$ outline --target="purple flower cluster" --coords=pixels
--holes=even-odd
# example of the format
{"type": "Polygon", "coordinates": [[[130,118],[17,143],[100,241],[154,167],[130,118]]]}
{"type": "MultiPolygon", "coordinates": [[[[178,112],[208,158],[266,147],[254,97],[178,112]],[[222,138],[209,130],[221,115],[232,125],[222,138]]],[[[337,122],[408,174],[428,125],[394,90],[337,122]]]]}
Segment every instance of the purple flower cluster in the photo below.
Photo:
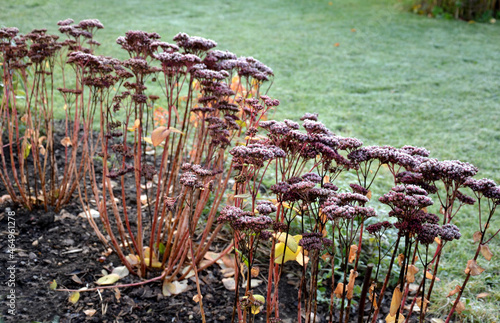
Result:
{"type": "Polygon", "coordinates": [[[361,163],[373,160],[378,160],[382,164],[389,164],[402,166],[407,169],[411,169],[415,167],[419,164],[419,159],[409,153],[415,153],[409,147],[409,146],[399,149],[389,146],[366,146],[350,152],[348,157],[353,163],[358,168],[361,163]]]}
{"type": "Polygon", "coordinates": [[[380,222],[367,226],[366,229],[370,234],[374,234],[385,231],[387,229],[393,227],[393,226],[390,222],[386,221],[382,221],[384,222],[380,222]]]}
{"type": "Polygon", "coordinates": [[[237,59],[236,66],[237,71],[239,76],[243,77],[252,78],[259,81],[268,81],[270,77],[274,75],[273,70],[253,57],[241,57],[237,59]]]}
{"type": "Polygon", "coordinates": [[[437,236],[441,235],[442,231],[440,226],[436,224],[426,223],[424,223],[419,231],[417,236],[417,240],[422,244],[427,245],[431,244],[435,239],[437,236]]]}
{"type": "Polygon", "coordinates": [[[270,217],[264,215],[258,216],[254,216],[252,213],[244,211],[238,207],[232,206],[225,206],[221,211],[219,217],[217,221],[220,223],[228,223],[234,231],[247,231],[257,233],[267,229],[271,228],[274,222],[270,217]]]}
{"type": "Polygon", "coordinates": [[[126,32],[125,36],[121,36],[117,38],[116,43],[129,53],[130,57],[135,58],[142,58],[153,57],[153,49],[151,48],[151,44],[161,38],[157,33],[150,33],[142,31],[136,30],[132,30],[127,32],[126,32]]]}
{"type": "Polygon", "coordinates": [[[441,227],[440,237],[441,236],[442,241],[450,241],[455,239],[459,239],[461,236],[460,232],[458,227],[452,224],[446,224],[441,227]]]}
{"type": "Polygon", "coordinates": [[[393,208],[398,208],[402,210],[412,212],[416,211],[433,204],[432,199],[427,196],[427,192],[417,186],[413,185],[399,185],[391,189],[389,193],[384,194],[384,195],[378,199],[381,203],[386,204],[393,208]]]}
{"type": "Polygon", "coordinates": [[[314,232],[310,233],[303,233],[302,238],[297,245],[302,246],[304,250],[312,251],[313,250],[321,250],[328,247],[332,245],[333,243],[330,239],[324,238],[323,237],[321,233],[314,232]]]}
{"type": "Polygon", "coordinates": [[[230,154],[242,165],[247,164],[253,165],[257,167],[261,167],[264,165],[264,161],[270,160],[276,158],[282,158],[286,156],[284,151],[276,146],[257,143],[255,144],[250,144],[246,146],[237,146],[230,150],[230,154]]]}
{"type": "Polygon", "coordinates": [[[173,39],[179,47],[184,49],[188,53],[201,54],[199,53],[205,52],[217,46],[217,44],[215,41],[196,36],[190,36],[185,33],[178,33],[173,39]]]}
{"type": "Polygon", "coordinates": [[[268,215],[272,213],[276,212],[277,208],[272,202],[267,200],[262,200],[264,201],[258,201],[257,203],[256,210],[262,215],[268,215]]]}
{"type": "Polygon", "coordinates": [[[417,168],[416,166],[416,170],[423,175],[424,179],[432,181],[441,180],[445,182],[449,182],[454,181],[461,184],[474,175],[478,172],[478,168],[469,163],[463,162],[456,160],[451,160],[439,161],[436,159],[428,159],[420,163],[417,168]]]}

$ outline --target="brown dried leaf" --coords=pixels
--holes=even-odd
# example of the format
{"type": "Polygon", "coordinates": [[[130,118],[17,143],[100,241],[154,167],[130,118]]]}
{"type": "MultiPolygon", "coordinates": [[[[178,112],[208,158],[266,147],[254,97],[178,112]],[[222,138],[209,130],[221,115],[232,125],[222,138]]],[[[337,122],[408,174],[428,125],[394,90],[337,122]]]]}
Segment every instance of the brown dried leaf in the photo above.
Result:
{"type": "Polygon", "coordinates": [[[334,291],[334,295],[338,298],[342,298],[343,291],[344,285],[343,283],[338,283],[334,291]]]}
{"type": "Polygon", "coordinates": [[[469,272],[471,276],[477,276],[481,274],[484,270],[483,268],[479,266],[475,260],[472,259],[467,262],[467,266],[464,273],[469,274],[469,272]]]}
{"type": "Polygon", "coordinates": [[[366,195],[366,196],[370,201],[372,196],[372,191],[370,189],[366,195]]]}
{"type": "Polygon", "coordinates": [[[197,303],[199,303],[199,301],[204,297],[201,295],[197,294],[193,296],[193,301],[197,303]]]}
{"type": "Polygon", "coordinates": [[[493,254],[490,249],[488,245],[481,245],[480,247],[480,251],[481,253],[487,261],[490,261],[492,258],[493,254]]]}
{"type": "MultiPolygon", "coordinates": [[[[389,313],[386,318],[386,323],[395,323],[396,321],[396,314],[392,315],[389,313]]],[[[398,319],[398,323],[403,323],[405,322],[405,318],[400,312],[398,319]]]]}
{"type": "Polygon", "coordinates": [[[422,308],[422,310],[425,314],[427,311],[428,304],[430,303],[425,297],[423,303],[421,297],[417,297],[419,298],[416,298],[416,303],[421,310],[422,308]]]}
{"type": "Polygon", "coordinates": [[[260,271],[259,267],[252,267],[251,272],[251,277],[256,278],[254,277],[258,277],[260,271]]]}
{"type": "Polygon", "coordinates": [[[465,304],[463,302],[459,301],[457,304],[456,308],[455,309],[458,314],[461,314],[465,309],[465,304]]]}
{"type": "Polygon", "coordinates": [[[416,266],[412,265],[409,265],[407,271],[407,281],[408,283],[412,283],[415,282],[415,275],[419,270],[416,266]]]}
{"type": "Polygon", "coordinates": [[[398,261],[398,265],[401,266],[402,266],[402,265],[404,258],[404,254],[400,253],[402,254],[399,254],[397,259],[398,261]]]}
{"type": "Polygon", "coordinates": [[[352,263],[356,258],[358,247],[358,246],[354,244],[352,245],[351,245],[350,249],[348,262],[351,263],[352,263]]]}
{"type": "Polygon", "coordinates": [[[401,304],[402,294],[399,287],[396,287],[393,293],[391,302],[390,311],[390,315],[395,317],[395,315],[401,304]]]}
{"type": "Polygon", "coordinates": [[[65,147],[67,147],[72,146],[72,142],[70,138],[68,137],[66,137],[61,140],[61,144],[65,147]]]}
{"type": "Polygon", "coordinates": [[[482,237],[482,233],[480,231],[476,231],[473,235],[473,241],[476,242],[480,242],[482,237]]]}
{"type": "MultiPolygon", "coordinates": [[[[434,276],[433,275],[433,274],[428,271],[427,271],[425,276],[426,276],[427,279],[431,279],[432,280],[434,276]]],[[[435,281],[439,281],[441,280],[437,277],[435,277],[435,281]]]]}
{"type": "Polygon", "coordinates": [[[481,293],[475,296],[478,298],[484,298],[490,296],[491,294],[486,292],[482,292],[484,293],[481,293]]]}
{"type": "Polygon", "coordinates": [[[358,275],[358,272],[351,269],[350,273],[349,280],[347,288],[347,293],[346,295],[347,299],[352,299],[353,295],[354,286],[355,280],[358,275]]]}
{"type": "Polygon", "coordinates": [[[448,293],[449,294],[445,297],[449,297],[452,296],[457,293],[460,292],[461,288],[461,286],[460,285],[456,285],[455,288],[456,289],[454,289],[448,293]]]}
{"type": "Polygon", "coordinates": [[[71,276],[71,279],[75,282],[79,284],[83,284],[83,283],[79,277],[75,274],[71,276]]]}
{"type": "Polygon", "coordinates": [[[167,127],[161,126],[157,128],[151,133],[151,140],[153,144],[153,146],[157,146],[167,138],[170,133],[170,131],[167,127]]]}

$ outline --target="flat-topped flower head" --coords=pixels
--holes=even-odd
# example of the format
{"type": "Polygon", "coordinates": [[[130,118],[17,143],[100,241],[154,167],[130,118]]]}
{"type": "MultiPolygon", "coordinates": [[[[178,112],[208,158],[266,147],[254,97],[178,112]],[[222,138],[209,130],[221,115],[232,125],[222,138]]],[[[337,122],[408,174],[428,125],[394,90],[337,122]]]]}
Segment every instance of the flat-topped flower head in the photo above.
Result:
{"type": "Polygon", "coordinates": [[[262,200],[257,202],[256,210],[262,215],[267,215],[276,212],[277,208],[271,201],[266,200],[262,200]]]}
{"type": "Polygon", "coordinates": [[[386,230],[389,228],[392,228],[393,226],[390,222],[386,221],[382,221],[384,222],[380,222],[367,226],[366,229],[370,234],[374,234],[385,231],[386,230]]]}
{"type": "Polygon", "coordinates": [[[473,191],[479,193],[483,193],[485,192],[496,185],[496,184],[493,180],[485,178],[477,180],[477,179],[470,178],[465,181],[464,186],[468,187],[473,191]]]}
{"type": "Polygon", "coordinates": [[[303,121],[307,120],[318,121],[318,113],[310,113],[306,112],[303,117],[302,117],[299,119],[303,121]]]}
{"type": "Polygon", "coordinates": [[[441,236],[442,241],[451,241],[455,239],[459,239],[461,236],[460,231],[458,227],[452,224],[446,224],[441,227],[440,237],[441,236]]]}
{"type": "Polygon", "coordinates": [[[299,246],[303,247],[304,250],[312,251],[313,250],[321,250],[326,248],[332,245],[333,243],[330,239],[324,238],[323,237],[321,233],[313,232],[311,233],[304,233],[298,244],[299,246]]]}
{"type": "Polygon", "coordinates": [[[178,33],[173,39],[181,49],[182,47],[186,52],[193,53],[198,53],[205,52],[217,46],[217,44],[215,41],[201,37],[195,36],[190,36],[185,33],[178,33]]]}
{"type": "Polygon", "coordinates": [[[67,26],[72,24],[73,22],[74,24],[74,20],[70,18],[66,18],[68,19],[58,21],[57,25],[60,26],[67,26]]]}
{"type": "Polygon", "coordinates": [[[454,181],[458,183],[464,183],[468,179],[473,176],[477,174],[478,168],[471,164],[457,160],[451,160],[439,161],[436,159],[428,159],[422,163],[415,169],[423,175],[425,179],[433,181],[440,180],[448,182],[450,181],[454,181]]]}
{"type": "Polygon", "coordinates": [[[83,30],[90,31],[91,31],[94,29],[103,29],[104,27],[104,25],[97,19],[88,19],[80,21],[77,27],[83,30]]]}
{"type": "Polygon", "coordinates": [[[442,234],[442,231],[440,226],[436,224],[426,223],[424,223],[417,236],[417,239],[421,244],[428,245],[434,242],[435,238],[442,234]]]}

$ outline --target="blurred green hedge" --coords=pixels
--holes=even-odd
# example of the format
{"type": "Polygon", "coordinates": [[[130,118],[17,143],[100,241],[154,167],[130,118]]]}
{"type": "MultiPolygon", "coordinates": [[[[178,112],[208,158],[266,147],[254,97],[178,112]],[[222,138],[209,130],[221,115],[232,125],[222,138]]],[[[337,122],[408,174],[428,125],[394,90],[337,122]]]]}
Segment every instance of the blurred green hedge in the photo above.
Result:
{"type": "Polygon", "coordinates": [[[469,20],[467,21],[473,20],[481,22],[485,22],[500,18],[500,0],[417,0],[411,9],[418,14],[425,14],[439,17],[460,19],[469,20]]]}

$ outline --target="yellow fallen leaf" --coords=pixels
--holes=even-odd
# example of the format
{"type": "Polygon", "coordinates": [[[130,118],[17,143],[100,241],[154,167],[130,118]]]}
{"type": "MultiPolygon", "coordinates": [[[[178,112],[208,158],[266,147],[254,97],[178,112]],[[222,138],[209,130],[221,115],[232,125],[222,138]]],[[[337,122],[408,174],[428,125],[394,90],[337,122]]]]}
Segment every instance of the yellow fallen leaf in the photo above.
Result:
{"type": "Polygon", "coordinates": [[[88,309],[83,311],[86,316],[92,317],[96,312],[96,310],[94,309],[88,309]]]}
{"type": "Polygon", "coordinates": [[[117,274],[112,274],[114,273],[107,275],[106,275],[97,280],[96,284],[101,285],[110,285],[114,283],[120,279],[120,276],[117,274]]]}
{"type": "Polygon", "coordinates": [[[475,296],[478,298],[484,298],[490,296],[491,294],[486,292],[482,292],[484,293],[481,293],[475,296]]]}
{"type": "Polygon", "coordinates": [[[72,293],[71,293],[68,300],[73,304],[76,304],[78,301],[80,297],[80,293],[78,292],[74,292],[72,293]]]}
{"type": "Polygon", "coordinates": [[[49,285],[50,290],[55,290],[57,287],[57,283],[55,279],[51,282],[50,283],[50,287],[49,285]]]}

